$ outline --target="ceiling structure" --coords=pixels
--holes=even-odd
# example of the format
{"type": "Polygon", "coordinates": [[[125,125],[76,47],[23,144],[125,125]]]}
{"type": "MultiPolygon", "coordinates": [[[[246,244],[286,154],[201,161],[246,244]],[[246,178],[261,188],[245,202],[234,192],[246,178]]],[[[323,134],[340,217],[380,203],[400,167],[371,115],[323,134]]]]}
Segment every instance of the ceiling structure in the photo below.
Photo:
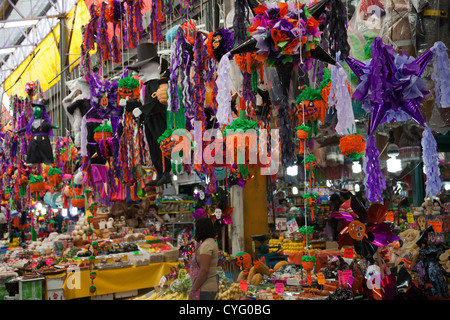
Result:
{"type": "Polygon", "coordinates": [[[63,18],[68,10],[72,8],[76,2],[75,0],[0,0],[0,84],[3,84],[8,77],[26,58],[36,47],[54,28],[59,22],[59,18],[63,18]]]}

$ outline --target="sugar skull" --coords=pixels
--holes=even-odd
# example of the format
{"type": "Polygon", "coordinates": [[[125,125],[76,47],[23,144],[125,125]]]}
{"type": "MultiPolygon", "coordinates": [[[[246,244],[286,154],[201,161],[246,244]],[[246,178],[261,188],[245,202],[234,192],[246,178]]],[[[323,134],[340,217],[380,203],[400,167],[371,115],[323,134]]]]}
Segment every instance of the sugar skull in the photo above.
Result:
{"type": "Polygon", "coordinates": [[[220,208],[216,208],[214,212],[216,219],[220,219],[222,215],[222,210],[220,208]]]}

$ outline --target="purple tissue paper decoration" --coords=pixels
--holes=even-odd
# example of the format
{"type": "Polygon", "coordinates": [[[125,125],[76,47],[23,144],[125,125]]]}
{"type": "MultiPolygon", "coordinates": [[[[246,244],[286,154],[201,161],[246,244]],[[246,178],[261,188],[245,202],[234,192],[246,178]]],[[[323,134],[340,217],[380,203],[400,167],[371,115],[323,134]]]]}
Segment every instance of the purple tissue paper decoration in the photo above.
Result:
{"type": "Polygon", "coordinates": [[[176,38],[176,40],[172,42],[171,49],[172,53],[171,56],[170,73],[169,98],[169,104],[170,112],[175,113],[178,111],[179,106],[178,87],[179,71],[181,67],[182,57],[182,42],[181,42],[184,37],[184,33],[182,28],[178,28],[176,38]]]}
{"type": "Polygon", "coordinates": [[[362,102],[365,109],[369,108],[370,114],[368,134],[372,134],[380,124],[385,122],[389,118],[390,121],[399,121],[407,119],[412,119],[422,126],[425,126],[425,120],[421,112],[419,107],[424,97],[430,93],[426,88],[425,81],[420,78],[426,66],[430,62],[433,53],[429,50],[416,59],[403,54],[396,54],[393,48],[382,43],[382,39],[378,37],[374,39],[372,46],[372,59],[367,62],[367,64],[350,57],[346,59],[347,63],[357,76],[360,82],[354,93],[353,98],[362,102]]]}
{"type": "Polygon", "coordinates": [[[366,197],[368,201],[382,201],[382,189],[386,189],[386,183],[382,172],[381,171],[379,160],[379,152],[376,146],[376,140],[373,135],[369,135],[366,141],[365,156],[364,165],[365,179],[364,184],[366,188],[366,197]]]}
{"type": "Polygon", "coordinates": [[[441,177],[439,165],[439,159],[437,151],[437,144],[433,135],[429,127],[425,125],[425,129],[423,132],[422,141],[421,141],[423,152],[423,157],[424,169],[426,176],[426,195],[430,197],[434,197],[438,195],[441,191],[442,182],[441,177]]]}
{"type": "Polygon", "coordinates": [[[435,92],[435,99],[436,105],[440,108],[450,108],[450,62],[448,57],[447,48],[443,43],[439,41],[434,44],[434,46],[430,49],[433,54],[433,72],[431,77],[435,84],[434,90],[435,92]]]}
{"type": "MultiPolygon", "coordinates": [[[[375,139],[373,135],[377,127],[384,122],[403,121],[411,119],[425,127],[424,137],[422,143],[426,143],[426,150],[424,150],[424,163],[428,164],[427,182],[427,195],[437,194],[437,189],[440,184],[438,165],[435,161],[436,155],[436,143],[430,131],[426,126],[425,120],[420,110],[420,105],[424,97],[429,94],[424,80],[420,78],[427,65],[433,57],[433,53],[430,49],[416,59],[403,54],[397,54],[391,46],[384,45],[381,38],[376,37],[371,47],[372,59],[364,63],[350,57],[345,60],[357,76],[360,82],[354,93],[353,98],[360,100],[365,108],[369,108],[370,113],[369,122],[368,138],[366,142],[366,149],[364,167],[366,175],[365,181],[367,200],[372,201],[381,201],[382,189],[386,188],[384,178],[381,172],[378,158],[379,152],[376,148],[375,139]]],[[[442,75],[441,71],[436,71],[436,75],[442,75]]],[[[440,51],[437,44],[434,51],[440,51]]]]}

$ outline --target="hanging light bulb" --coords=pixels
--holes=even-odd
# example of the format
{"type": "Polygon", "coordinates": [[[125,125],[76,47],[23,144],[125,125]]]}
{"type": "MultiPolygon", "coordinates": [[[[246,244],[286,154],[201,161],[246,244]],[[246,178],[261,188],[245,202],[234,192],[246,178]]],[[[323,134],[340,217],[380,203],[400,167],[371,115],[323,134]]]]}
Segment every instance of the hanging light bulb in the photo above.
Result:
{"type": "Polygon", "coordinates": [[[355,173],[360,173],[362,171],[362,167],[360,163],[358,162],[360,161],[355,161],[354,163],[353,161],[352,168],[352,172],[355,173]]]}
{"type": "Polygon", "coordinates": [[[354,189],[355,192],[359,192],[360,190],[360,186],[357,182],[357,184],[355,184],[354,189]]]}
{"type": "Polygon", "coordinates": [[[76,207],[72,207],[71,210],[71,215],[74,216],[78,214],[78,209],[76,207]]]}
{"type": "Polygon", "coordinates": [[[294,165],[294,166],[287,167],[286,172],[287,175],[292,176],[297,176],[298,172],[298,166],[294,165]]]}
{"type": "Polygon", "coordinates": [[[298,188],[294,186],[292,189],[292,193],[295,195],[299,194],[298,193],[298,188]]]}
{"type": "Polygon", "coordinates": [[[402,165],[401,160],[396,158],[397,157],[390,157],[387,161],[387,168],[388,172],[394,173],[402,170],[402,165]]]}
{"type": "Polygon", "coordinates": [[[387,148],[386,152],[389,157],[387,161],[387,168],[388,172],[390,172],[394,173],[400,171],[402,168],[401,160],[396,158],[399,156],[399,147],[393,142],[395,141],[393,132],[392,129],[389,133],[390,137],[389,139],[390,143],[387,148]]]}
{"type": "Polygon", "coordinates": [[[61,212],[61,213],[63,217],[67,217],[68,213],[68,212],[67,208],[63,208],[61,212]]]}

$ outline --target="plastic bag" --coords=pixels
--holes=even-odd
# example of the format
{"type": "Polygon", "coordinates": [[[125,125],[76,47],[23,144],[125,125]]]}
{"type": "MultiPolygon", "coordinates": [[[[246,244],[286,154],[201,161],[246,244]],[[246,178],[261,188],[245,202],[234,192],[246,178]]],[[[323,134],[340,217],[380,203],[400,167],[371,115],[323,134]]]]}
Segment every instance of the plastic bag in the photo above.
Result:
{"type": "Polygon", "coordinates": [[[442,41],[448,48],[450,45],[450,32],[449,23],[450,1],[446,0],[411,0],[413,8],[417,13],[417,19],[415,25],[417,31],[416,40],[417,53],[421,54],[432,47],[436,41],[442,41]]]}
{"type": "Polygon", "coordinates": [[[392,1],[390,0],[385,2],[386,17],[382,20],[381,36],[385,44],[391,45],[395,49],[397,53],[403,52],[410,56],[416,56],[415,39],[415,34],[413,30],[411,11],[410,0],[400,0],[392,1]]]}

